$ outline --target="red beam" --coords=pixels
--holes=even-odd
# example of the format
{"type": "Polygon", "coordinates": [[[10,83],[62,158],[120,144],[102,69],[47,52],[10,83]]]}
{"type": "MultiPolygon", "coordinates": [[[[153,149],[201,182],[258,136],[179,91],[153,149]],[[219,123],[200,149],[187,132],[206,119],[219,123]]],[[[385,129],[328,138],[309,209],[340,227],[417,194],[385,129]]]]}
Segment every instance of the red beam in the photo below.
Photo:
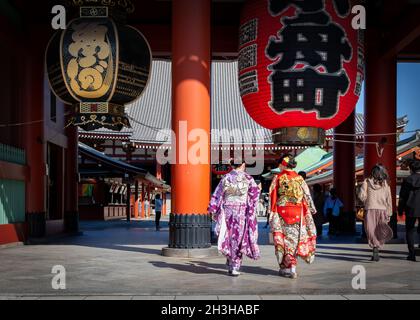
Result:
{"type": "MultiPolygon", "coordinates": [[[[148,41],[154,57],[171,57],[172,53],[172,37],[171,39],[172,29],[171,25],[152,25],[148,24],[146,25],[135,25],[134,27],[142,33],[148,41]]],[[[211,47],[212,55],[216,57],[237,57],[238,53],[238,27],[234,26],[213,26],[211,34],[211,47]]]]}
{"type": "Polygon", "coordinates": [[[0,179],[15,180],[19,180],[24,181],[28,180],[29,176],[29,168],[26,166],[24,166],[16,164],[3,161],[0,161],[0,179]]]}
{"type": "Polygon", "coordinates": [[[408,15],[404,15],[399,24],[398,23],[392,24],[393,28],[391,34],[385,39],[384,43],[383,52],[384,56],[389,57],[396,56],[401,52],[408,46],[420,37],[420,8],[414,8],[408,15]]]}

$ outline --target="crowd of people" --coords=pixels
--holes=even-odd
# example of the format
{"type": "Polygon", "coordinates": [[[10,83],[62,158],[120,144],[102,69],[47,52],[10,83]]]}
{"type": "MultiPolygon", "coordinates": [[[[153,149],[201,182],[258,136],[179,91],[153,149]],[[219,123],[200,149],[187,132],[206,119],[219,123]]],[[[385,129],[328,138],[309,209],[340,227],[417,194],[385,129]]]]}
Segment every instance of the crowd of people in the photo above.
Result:
{"type": "MultiPolygon", "coordinates": [[[[297,165],[294,155],[286,154],[279,161],[280,172],[274,176],[268,194],[262,198],[267,210],[267,224],[271,229],[280,276],[297,279],[297,263],[299,257],[309,264],[313,264],[315,257],[317,236],[321,236],[324,223],[329,223],[328,234],[332,236],[339,234],[339,223],[344,205],[338,196],[335,188],[330,189],[328,195],[324,194],[322,186],[318,184],[313,185],[312,192],[305,181],[306,177],[304,173],[294,171],[297,165]]],[[[218,250],[227,258],[228,274],[234,276],[239,276],[243,257],[246,256],[255,260],[261,258],[258,243],[258,213],[262,210],[259,204],[261,188],[246,171],[246,166],[244,162],[237,164],[232,158],[231,165],[235,168],[222,178],[211,199],[208,211],[216,223],[215,231],[218,236],[218,250]]],[[[388,174],[385,167],[379,164],[372,168],[369,176],[358,186],[357,197],[362,206],[364,226],[369,245],[372,249],[372,261],[380,261],[380,251],[388,240],[393,239],[393,231],[389,225],[393,210],[392,197],[388,174]]],[[[416,261],[414,240],[417,220],[420,228],[420,160],[412,160],[410,164],[411,175],[403,181],[399,196],[398,215],[405,214],[406,226],[406,238],[409,252],[407,260],[416,261]]]]}

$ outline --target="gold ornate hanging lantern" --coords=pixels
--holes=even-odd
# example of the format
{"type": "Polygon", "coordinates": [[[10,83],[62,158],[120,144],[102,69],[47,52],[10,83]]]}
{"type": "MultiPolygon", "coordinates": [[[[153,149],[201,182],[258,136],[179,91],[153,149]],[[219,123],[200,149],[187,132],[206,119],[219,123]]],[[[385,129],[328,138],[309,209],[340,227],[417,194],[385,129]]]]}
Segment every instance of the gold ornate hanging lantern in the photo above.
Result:
{"type": "MultiPolygon", "coordinates": [[[[47,70],[51,88],[55,95],[66,103],[72,105],[74,113],[71,122],[85,130],[93,130],[103,127],[114,130],[119,131],[124,127],[130,127],[129,121],[125,113],[124,105],[132,102],[139,98],[146,86],[149,78],[152,57],[150,47],[143,35],[132,27],[123,24],[110,17],[110,12],[108,6],[96,7],[88,7],[80,6],[80,17],[70,22],[65,30],[56,33],[52,38],[47,49],[46,60],[47,70]]],[[[82,6],[85,1],[78,1],[82,6]]],[[[114,11],[122,8],[113,8],[114,11]]],[[[128,10],[132,10],[131,5],[128,10]]]]}

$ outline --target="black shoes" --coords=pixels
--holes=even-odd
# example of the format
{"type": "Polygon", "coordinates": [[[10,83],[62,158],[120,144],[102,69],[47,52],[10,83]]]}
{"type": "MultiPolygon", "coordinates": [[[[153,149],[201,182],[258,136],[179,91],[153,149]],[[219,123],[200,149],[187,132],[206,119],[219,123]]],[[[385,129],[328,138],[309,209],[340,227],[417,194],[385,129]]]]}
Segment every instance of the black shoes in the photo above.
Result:
{"type": "Polygon", "coordinates": [[[379,254],[379,250],[378,248],[374,248],[373,251],[373,256],[371,260],[372,261],[378,262],[380,259],[379,254]]]}
{"type": "Polygon", "coordinates": [[[416,262],[416,256],[414,255],[409,255],[407,258],[408,261],[416,262]]]}

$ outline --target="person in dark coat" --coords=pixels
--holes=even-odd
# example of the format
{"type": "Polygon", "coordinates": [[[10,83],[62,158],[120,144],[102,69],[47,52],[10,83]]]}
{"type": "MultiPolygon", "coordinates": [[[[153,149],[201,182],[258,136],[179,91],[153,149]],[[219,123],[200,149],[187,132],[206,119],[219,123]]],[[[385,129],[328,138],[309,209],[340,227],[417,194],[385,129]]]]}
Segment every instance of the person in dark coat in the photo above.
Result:
{"type": "Polygon", "coordinates": [[[313,187],[313,201],[318,214],[314,215],[314,220],[316,227],[317,231],[317,235],[320,237],[322,236],[323,226],[324,222],[325,224],[325,219],[323,213],[325,201],[325,195],[323,191],[322,186],[319,184],[315,184],[313,187]]]}
{"type": "Polygon", "coordinates": [[[415,227],[416,221],[420,221],[420,160],[413,160],[410,164],[411,175],[404,180],[402,184],[399,197],[399,201],[398,212],[401,217],[405,212],[406,218],[406,236],[409,253],[407,260],[412,261],[416,261],[416,258],[414,244],[414,236],[416,232],[416,228],[415,227]]]}

